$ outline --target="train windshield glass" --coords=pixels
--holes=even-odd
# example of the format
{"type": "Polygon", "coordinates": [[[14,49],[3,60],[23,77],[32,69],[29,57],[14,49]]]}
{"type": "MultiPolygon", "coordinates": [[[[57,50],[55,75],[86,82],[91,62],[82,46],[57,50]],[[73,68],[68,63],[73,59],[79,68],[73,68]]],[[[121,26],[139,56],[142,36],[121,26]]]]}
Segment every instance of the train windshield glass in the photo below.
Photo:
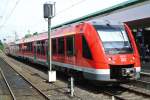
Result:
{"type": "Polygon", "coordinates": [[[95,27],[102,41],[105,51],[106,54],[119,54],[132,53],[133,51],[130,41],[128,37],[128,35],[124,28],[122,27],[124,26],[109,26],[111,25],[105,26],[98,25],[96,26],[95,27]]]}

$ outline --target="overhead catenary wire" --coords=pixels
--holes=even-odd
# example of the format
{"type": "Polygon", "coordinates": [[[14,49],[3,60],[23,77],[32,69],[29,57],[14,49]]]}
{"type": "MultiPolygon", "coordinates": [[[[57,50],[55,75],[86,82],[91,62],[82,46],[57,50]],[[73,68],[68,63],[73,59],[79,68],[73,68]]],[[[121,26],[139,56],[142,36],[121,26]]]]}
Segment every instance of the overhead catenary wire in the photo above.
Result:
{"type": "Polygon", "coordinates": [[[5,18],[3,23],[0,25],[0,29],[4,26],[11,17],[11,16],[15,10],[20,1],[21,0],[17,0],[14,6],[8,15],[9,16],[5,16],[7,17],[5,18]]]}
{"type": "MultiPolygon", "coordinates": [[[[20,1],[21,0],[18,0],[16,1],[14,6],[10,12],[5,18],[3,22],[0,26],[0,29],[2,29],[11,17],[16,8],[20,1]]],[[[66,8],[62,10],[57,13],[56,12],[56,16],[74,7],[86,1],[87,0],[80,0],[80,1],[73,4],[66,8]]]]}
{"type": "MultiPolygon", "coordinates": [[[[1,12],[0,13],[1,13],[0,17],[3,18],[3,17],[7,11],[8,9],[9,11],[8,7],[3,7],[5,8],[1,8],[1,12]]],[[[10,1],[8,0],[7,0],[3,3],[1,4],[5,5],[9,5],[10,1]]],[[[1,7],[2,7],[2,6],[1,5],[1,7]]]]}
{"type": "MultiPolygon", "coordinates": [[[[0,26],[0,29],[6,24],[11,17],[11,16],[15,10],[20,1],[21,0],[17,0],[15,4],[10,13],[9,15],[8,13],[8,17],[7,15],[3,22],[0,26]]],[[[62,10],[57,13],[56,12],[56,16],[74,7],[84,2],[85,1],[87,0],[80,0],[80,1],[73,4],[66,8],[62,10]]]]}
{"type": "Polygon", "coordinates": [[[56,16],[72,8],[86,1],[87,0],[81,0],[78,2],[73,4],[66,8],[65,8],[62,10],[56,13],[56,16]]]}
{"type": "MultiPolygon", "coordinates": [[[[58,12],[57,12],[55,16],[57,16],[62,13],[63,13],[68,10],[69,10],[74,7],[86,1],[87,0],[80,0],[80,1],[73,4],[66,8],[65,8],[62,10],[58,12]]],[[[48,21],[46,18],[45,21],[48,21]]]]}

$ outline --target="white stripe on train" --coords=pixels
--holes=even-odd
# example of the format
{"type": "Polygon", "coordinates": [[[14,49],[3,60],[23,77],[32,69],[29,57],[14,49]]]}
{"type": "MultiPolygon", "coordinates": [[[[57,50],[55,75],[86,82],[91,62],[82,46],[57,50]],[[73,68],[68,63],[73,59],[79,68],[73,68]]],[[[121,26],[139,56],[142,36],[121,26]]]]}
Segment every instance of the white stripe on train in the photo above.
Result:
{"type": "MultiPolygon", "coordinates": [[[[53,61],[52,60],[52,64],[64,67],[76,70],[85,72],[95,74],[110,74],[110,69],[99,69],[89,68],[85,67],[85,68],[80,66],[69,64],[59,62],[53,61]]],[[[141,67],[134,67],[136,68],[136,72],[140,72],[141,71],[141,67]]]]}

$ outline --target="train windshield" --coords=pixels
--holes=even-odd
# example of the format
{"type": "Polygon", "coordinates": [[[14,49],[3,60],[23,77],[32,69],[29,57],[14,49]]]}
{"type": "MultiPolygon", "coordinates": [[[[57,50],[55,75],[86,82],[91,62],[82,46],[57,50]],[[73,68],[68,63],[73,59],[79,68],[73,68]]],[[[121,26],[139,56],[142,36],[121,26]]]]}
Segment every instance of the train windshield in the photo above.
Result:
{"type": "Polygon", "coordinates": [[[128,35],[123,26],[109,26],[111,25],[104,26],[100,25],[96,25],[95,27],[102,41],[105,51],[106,54],[119,54],[132,53],[133,51],[128,35]]]}

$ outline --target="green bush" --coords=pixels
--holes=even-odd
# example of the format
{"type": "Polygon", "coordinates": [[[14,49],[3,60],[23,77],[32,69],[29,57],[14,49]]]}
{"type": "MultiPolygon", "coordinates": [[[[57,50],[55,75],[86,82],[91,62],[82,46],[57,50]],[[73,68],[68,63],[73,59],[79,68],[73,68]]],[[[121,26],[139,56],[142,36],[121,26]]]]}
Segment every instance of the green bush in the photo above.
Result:
{"type": "Polygon", "coordinates": [[[0,45],[0,50],[3,50],[4,48],[4,46],[2,45],[0,45]]]}
{"type": "Polygon", "coordinates": [[[2,42],[1,41],[0,39],[0,50],[3,50],[4,48],[4,46],[2,42]]]}

